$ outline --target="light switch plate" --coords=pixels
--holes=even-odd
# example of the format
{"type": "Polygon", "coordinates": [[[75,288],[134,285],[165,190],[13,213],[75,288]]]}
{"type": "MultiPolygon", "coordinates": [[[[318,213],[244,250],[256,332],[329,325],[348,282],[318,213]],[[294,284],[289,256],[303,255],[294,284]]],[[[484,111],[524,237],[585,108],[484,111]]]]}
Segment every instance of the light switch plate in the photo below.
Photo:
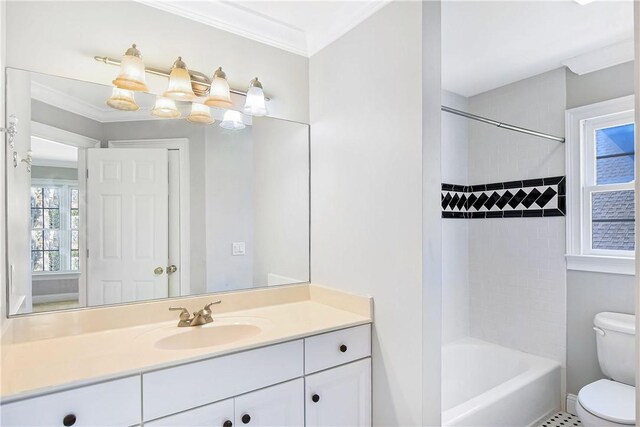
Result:
{"type": "Polygon", "coordinates": [[[245,255],[245,242],[235,242],[233,243],[232,244],[232,255],[235,256],[240,256],[245,255]]]}

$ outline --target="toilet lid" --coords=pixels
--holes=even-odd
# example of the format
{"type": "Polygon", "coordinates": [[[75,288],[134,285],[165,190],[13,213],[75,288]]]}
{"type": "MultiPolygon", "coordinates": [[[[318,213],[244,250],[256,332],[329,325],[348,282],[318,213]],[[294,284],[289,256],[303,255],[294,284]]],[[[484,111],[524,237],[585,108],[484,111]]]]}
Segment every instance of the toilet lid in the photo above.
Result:
{"type": "Polygon", "coordinates": [[[635,387],[609,380],[602,379],[583,387],[578,394],[578,400],[582,407],[594,415],[601,418],[618,423],[631,425],[635,424],[635,387]]]}

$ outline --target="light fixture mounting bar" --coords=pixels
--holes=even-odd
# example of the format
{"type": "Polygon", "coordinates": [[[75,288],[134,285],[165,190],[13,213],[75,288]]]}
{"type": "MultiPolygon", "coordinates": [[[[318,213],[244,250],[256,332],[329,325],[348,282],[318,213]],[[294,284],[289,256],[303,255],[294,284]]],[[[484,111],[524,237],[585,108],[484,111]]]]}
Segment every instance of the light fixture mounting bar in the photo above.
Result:
{"type": "MultiPolygon", "coordinates": [[[[104,63],[110,65],[120,66],[121,62],[120,60],[104,56],[93,56],[96,61],[104,63]]],[[[151,74],[169,78],[170,74],[170,70],[163,70],[155,68],[149,67],[145,67],[145,72],[151,74]]],[[[211,85],[210,81],[197,80],[191,79],[192,85],[198,85],[203,86],[210,87],[211,85]]],[[[230,88],[230,92],[242,96],[247,96],[247,92],[245,91],[230,88]]],[[[193,74],[198,74],[204,76],[204,74],[194,71],[193,74]]],[[[265,100],[269,102],[270,98],[265,96],[265,100]]]]}

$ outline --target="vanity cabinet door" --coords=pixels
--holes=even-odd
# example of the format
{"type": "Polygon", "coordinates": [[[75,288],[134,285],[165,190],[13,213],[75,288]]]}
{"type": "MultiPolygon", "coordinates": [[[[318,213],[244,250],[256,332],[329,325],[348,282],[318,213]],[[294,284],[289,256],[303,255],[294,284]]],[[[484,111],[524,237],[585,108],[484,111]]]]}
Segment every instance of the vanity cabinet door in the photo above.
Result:
{"type": "Polygon", "coordinates": [[[371,426],[371,358],[362,360],[307,376],[305,382],[306,426],[371,426]]]}
{"type": "Polygon", "coordinates": [[[0,407],[1,419],[0,425],[6,426],[129,426],[140,423],[141,406],[140,391],[140,375],[73,389],[5,404],[0,407]]]}
{"type": "Polygon", "coordinates": [[[171,426],[180,427],[184,426],[197,427],[233,427],[234,413],[234,402],[232,398],[224,401],[214,403],[156,420],[144,423],[145,426],[171,426]]]}
{"type": "Polygon", "coordinates": [[[235,427],[255,427],[272,426],[287,427],[304,425],[304,383],[302,378],[249,393],[235,398],[235,427]]]}

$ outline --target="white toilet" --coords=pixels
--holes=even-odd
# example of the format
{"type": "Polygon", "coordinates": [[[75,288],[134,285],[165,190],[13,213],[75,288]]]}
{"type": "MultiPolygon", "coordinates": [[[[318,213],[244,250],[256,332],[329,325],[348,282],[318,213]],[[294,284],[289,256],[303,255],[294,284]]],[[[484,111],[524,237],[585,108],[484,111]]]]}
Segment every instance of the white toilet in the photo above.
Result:
{"type": "Polygon", "coordinates": [[[576,406],[577,413],[584,426],[635,426],[635,316],[627,314],[603,312],[597,314],[594,319],[594,331],[596,332],[597,354],[601,370],[610,379],[602,379],[586,385],[579,391],[576,406]]]}

